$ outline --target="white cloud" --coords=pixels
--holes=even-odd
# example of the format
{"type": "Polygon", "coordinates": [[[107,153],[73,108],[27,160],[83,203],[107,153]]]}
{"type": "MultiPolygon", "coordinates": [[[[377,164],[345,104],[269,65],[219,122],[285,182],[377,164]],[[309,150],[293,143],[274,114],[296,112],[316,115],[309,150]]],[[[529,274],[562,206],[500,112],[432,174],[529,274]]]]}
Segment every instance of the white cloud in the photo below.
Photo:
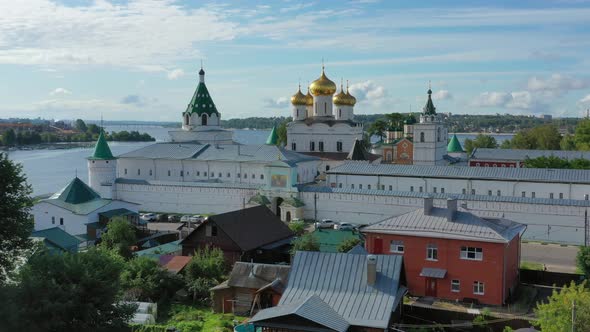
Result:
{"type": "Polygon", "coordinates": [[[349,89],[350,93],[356,98],[359,103],[365,101],[371,103],[377,103],[383,100],[387,95],[386,89],[383,86],[377,85],[374,81],[368,80],[363,82],[352,84],[349,89]]]}
{"type": "Polygon", "coordinates": [[[453,99],[453,95],[447,90],[440,90],[438,91],[437,91],[432,94],[432,98],[435,100],[449,100],[453,99]]]}
{"type": "Polygon", "coordinates": [[[528,80],[527,87],[529,91],[538,92],[550,97],[560,96],[572,90],[577,90],[587,88],[590,81],[560,74],[554,74],[546,79],[533,76],[528,80]]]}
{"type": "Polygon", "coordinates": [[[59,96],[70,95],[71,93],[72,92],[64,88],[57,88],[55,89],[49,93],[52,96],[59,96]]]}
{"type": "Polygon", "coordinates": [[[264,99],[264,106],[265,108],[278,109],[282,109],[286,108],[290,105],[290,101],[289,98],[285,97],[281,97],[274,99],[270,98],[264,99]]]}
{"type": "Polygon", "coordinates": [[[120,100],[120,103],[124,105],[134,105],[142,107],[151,104],[158,102],[157,98],[147,98],[136,94],[132,94],[124,97],[120,100]]]}
{"type": "Polygon", "coordinates": [[[86,6],[71,7],[49,0],[29,0],[27,1],[0,1],[0,63],[11,64],[41,65],[104,64],[120,66],[127,66],[149,70],[162,70],[178,59],[194,59],[200,57],[200,51],[193,45],[212,40],[228,40],[235,37],[236,24],[226,21],[224,14],[219,10],[212,8],[189,9],[173,1],[133,0],[125,3],[113,4],[103,0],[92,1],[86,6]]]}
{"type": "Polygon", "coordinates": [[[579,103],[582,104],[590,105],[590,94],[587,95],[579,100],[579,103]]]}
{"type": "Polygon", "coordinates": [[[167,77],[170,80],[175,80],[184,76],[185,74],[184,70],[180,69],[175,69],[168,72],[167,77]]]}
{"type": "Polygon", "coordinates": [[[476,107],[494,107],[512,109],[539,111],[544,108],[542,105],[534,101],[530,92],[526,91],[519,91],[515,92],[486,92],[482,93],[472,101],[472,105],[476,107]]]}

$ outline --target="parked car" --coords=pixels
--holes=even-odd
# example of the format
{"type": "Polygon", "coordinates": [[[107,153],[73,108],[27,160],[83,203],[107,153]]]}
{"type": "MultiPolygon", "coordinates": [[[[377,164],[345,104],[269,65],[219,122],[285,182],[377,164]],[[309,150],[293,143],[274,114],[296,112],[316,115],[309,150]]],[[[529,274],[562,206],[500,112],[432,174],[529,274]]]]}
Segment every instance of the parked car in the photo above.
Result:
{"type": "Polygon", "coordinates": [[[188,222],[190,220],[191,216],[187,215],[183,215],[180,219],[181,222],[188,222]]]}
{"type": "Polygon", "coordinates": [[[189,217],[189,221],[194,222],[201,222],[203,219],[204,218],[200,215],[194,215],[189,217]]]}
{"type": "Polygon", "coordinates": [[[334,225],[334,229],[339,230],[353,230],[357,228],[357,226],[353,224],[344,222],[340,223],[338,223],[334,225]]]}
{"type": "Polygon", "coordinates": [[[177,222],[181,221],[181,217],[177,215],[169,215],[168,218],[168,222],[177,222]]]}
{"type": "Polygon", "coordinates": [[[153,213],[144,213],[140,218],[145,221],[152,221],[156,220],[156,215],[153,213]]]}
{"type": "Polygon", "coordinates": [[[316,229],[324,229],[335,228],[333,227],[337,224],[332,220],[328,219],[324,219],[320,222],[316,222],[315,225],[316,229]]]}

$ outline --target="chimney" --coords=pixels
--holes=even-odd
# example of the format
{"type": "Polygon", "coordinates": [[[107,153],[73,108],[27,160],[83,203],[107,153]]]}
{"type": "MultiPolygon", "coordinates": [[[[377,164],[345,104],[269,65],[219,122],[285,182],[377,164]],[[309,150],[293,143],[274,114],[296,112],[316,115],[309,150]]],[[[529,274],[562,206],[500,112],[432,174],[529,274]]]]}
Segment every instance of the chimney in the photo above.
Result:
{"type": "Polygon", "coordinates": [[[455,219],[454,218],[457,211],[457,199],[453,197],[447,199],[447,221],[451,222],[455,219]]]}
{"type": "Polygon", "coordinates": [[[374,286],[376,279],[376,265],[377,257],[374,255],[368,255],[366,256],[367,264],[367,284],[370,286],[374,286]]]}
{"type": "Polygon", "coordinates": [[[431,215],[432,210],[433,206],[433,197],[431,196],[426,196],[424,199],[424,215],[431,215]]]}

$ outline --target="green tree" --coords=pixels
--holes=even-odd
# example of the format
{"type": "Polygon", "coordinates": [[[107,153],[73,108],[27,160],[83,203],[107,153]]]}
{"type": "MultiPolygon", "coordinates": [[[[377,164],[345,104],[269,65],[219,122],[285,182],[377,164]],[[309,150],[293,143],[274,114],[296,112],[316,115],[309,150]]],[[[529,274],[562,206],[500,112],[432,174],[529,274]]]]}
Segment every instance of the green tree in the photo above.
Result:
{"type": "Polygon", "coordinates": [[[398,113],[389,113],[391,114],[386,114],[385,117],[390,126],[398,127],[402,127],[403,129],[403,122],[404,118],[402,114],[398,113]]]}
{"type": "Polygon", "coordinates": [[[588,326],[590,326],[590,292],[586,287],[585,281],[577,286],[573,281],[569,286],[563,287],[560,291],[554,290],[547,302],[540,302],[534,310],[538,320],[532,322],[535,326],[540,327],[543,332],[560,332],[572,330],[572,312],[574,302],[575,304],[575,313],[576,319],[574,325],[576,331],[586,331],[588,326]]]}
{"type": "Polygon", "coordinates": [[[570,160],[570,167],[573,169],[590,169],[590,160],[581,158],[578,158],[570,160]]]}
{"type": "Polygon", "coordinates": [[[305,232],[306,224],[302,221],[297,221],[293,222],[290,222],[288,226],[293,233],[297,236],[300,236],[304,234],[305,232]]]}
{"type": "Polygon", "coordinates": [[[586,246],[584,246],[579,248],[576,259],[576,263],[579,270],[583,272],[586,277],[586,278],[590,278],[590,247],[586,246]]]}
{"type": "Polygon", "coordinates": [[[135,229],[125,218],[117,217],[107,224],[107,230],[102,236],[100,245],[105,248],[110,250],[114,250],[126,259],[131,258],[133,254],[130,247],[136,243],[135,229]]]}
{"type": "Polygon", "coordinates": [[[92,134],[99,134],[101,130],[101,128],[95,124],[91,124],[87,126],[87,133],[92,134]]]}
{"type": "Polygon", "coordinates": [[[355,237],[354,238],[350,238],[345,240],[338,245],[337,251],[341,253],[346,253],[352,249],[352,248],[361,243],[361,240],[355,237]]]}
{"type": "Polygon", "coordinates": [[[6,154],[0,152],[0,285],[5,282],[9,274],[14,270],[17,257],[22,256],[23,252],[31,247],[31,242],[29,238],[34,226],[30,212],[33,202],[30,196],[32,189],[26,182],[26,178],[22,170],[22,165],[16,164],[8,158],[6,154]]]}
{"type": "Polygon", "coordinates": [[[381,119],[378,119],[369,126],[368,130],[367,130],[370,136],[379,136],[382,141],[384,136],[385,136],[385,132],[388,126],[387,122],[381,119]]]}
{"type": "Polygon", "coordinates": [[[84,133],[85,132],[89,129],[88,128],[85,123],[82,119],[77,119],[74,124],[74,128],[79,131],[84,133]]]}
{"type": "Polygon", "coordinates": [[[529,158],[525,159],[524,163],[525,167],[530,168],[548,168],[565,169],[572,168],[568,160],[554,156],[542,156],[535,158],[529,158]]]}
{"type": "Polygon", "coordinates": [[[119,304],[120,276],[123,267],[122,263],[103,251],[92,249],[81,253],[66,253],[58,255],[44,253],[32,256],[19,273],[17,286],[15,286],[9,299],[4,299],[11,307],[16,308],[13,325],[24,331],[115,331],[124,329],[135,310],[135,306],[119,304]]]}
{"type": "Polygon", "coordinates": [[[590,119],[584,119],[579,122],[576,127],[574,138],[575,144],[577,150],[583,150],[585,151],[590,150],[590,119]]]}
{"type": "Polygon", "coordinates": [[[281,146],[282,147],[286,145],[287,143],[287,123],[289,122],[282,122],[277,128],[277,133],[278,137],[277,146],[281,146]]]}
{"type": "Polygon", "coordinates": [[[291,251],[293,255],[296,251],[319,251],[320,249],[320,245],[317,239],[314,235],[310,233],[311,234],[306,234],[298,238],[292,242],[292,247],[291,251]]]}
{"type": "Polygon", "coordinates": [[[121,286],[125,293],[126,300],[153,301],[159,301],[163,298],[172,296],[177,290],[181,288],[183,281],[176,275],[170,273],[161,267],[156,260],[144,256],[134,258],[127,262],[121,274],[121,286]]]}
{"type": "Polygon", "coordinates": [[[569,134],[562,137],[560,144],[560,149],[563,150],[576,150],[576,147],[575,136],[569,134]]]}
{"type": "Polygon", "coordinates": [[[478,134],[475,139],[466,139],[464,143],[464,147],[468,155],[470,155],[474,149],[479,148],[497,148],[498,146],[496,140],[493,136],[478,134]]]}
{"type": "Polygon", "coordinates": [[[197,250],[189,263],[185,269],[185,278],[187,287],[193,294],[193,301],[200,300],[206,300],[209,296],[209,289],[222,281],[225,271],[225,264],[223,252],[218,248],[205,247],[207,248],[197,250]]]}
{"type": "Polygon", "coordinates": [[[3,145],[7,146],[11,146],[15,145],[16,141],[16,135],[15,131],[11,128],[12,129],[9,129],[4,133],[2,137],[3,145]]]}

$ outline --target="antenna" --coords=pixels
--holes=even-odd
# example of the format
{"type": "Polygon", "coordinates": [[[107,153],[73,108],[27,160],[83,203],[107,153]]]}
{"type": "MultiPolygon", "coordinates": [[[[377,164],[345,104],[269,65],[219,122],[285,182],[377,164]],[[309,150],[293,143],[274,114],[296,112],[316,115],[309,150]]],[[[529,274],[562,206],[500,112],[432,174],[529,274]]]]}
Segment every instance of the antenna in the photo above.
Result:
{"type": "Polygon", "coordinates": [[[202,59],[200,60],[201,64],[201,69],[203,69],[203,60],[202,59]]]}
{"type": "Polygon", "coordinates": [[[429,80],[429,89],[431,89],[431,80],[429,80]]]}

